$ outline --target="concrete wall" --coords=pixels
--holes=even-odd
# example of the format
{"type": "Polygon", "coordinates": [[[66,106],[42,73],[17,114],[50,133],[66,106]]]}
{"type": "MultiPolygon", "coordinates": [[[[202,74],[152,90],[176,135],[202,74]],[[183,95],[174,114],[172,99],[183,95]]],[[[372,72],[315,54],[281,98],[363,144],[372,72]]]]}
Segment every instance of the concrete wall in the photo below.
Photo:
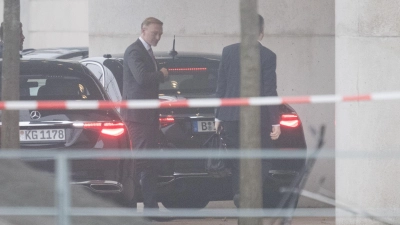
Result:
{"type": "MultiPolygon", "coordinates": [[[[140,34],[140,24],[147,16],[155,16],[164,22],[164,35],[155,50],[160,51],[169,51],[172,47],[173,36],[176,35],[176,51],[191,51],[221,53],[223,46],[240,41],[240,25],[239,0],[205,0],[199,1],[177,0],[172,1],[158,0],[89,0],[89,22],[90,52],[92,56],[108,53],[123,53],[126,47],[138,38],[140,34]]],[[[334,94],[334,0],[277,0],[265,1],[259,0],[259,11],[266,20],[266,35],[262,43],[277,53],[278,94],[282,96],[299,95],[334,94]]],[[[330,104],[318,105],[292,105],[301,116],[309,148],[315,148],[317,142],[316,133],[321,125],[327,125],[327,130],[324,149],[331,151],[334,147],[334,106],[330,104]]],[[[314,191],[319,189],[319,181],[326,178],[324,187],[334,192],[334,160],[322,160],[317,162],[316,168],[311,177],[307,189],[314,191]]],[[[301,206],[322,206],[318,203],[302,199],[301,206]]]]}
{"type": "MultiPolygon", "coordinates": [[[[363,208],[385,208],[391,211],[399,208],[400,198],[398,191],[400,184],[399,174],[399,157],[382,158],[378,156],[393,151],[398,152],[400,141],[398,137],[400,130],[398,114],[400,107],[397,100],[392,101],[337,103],[336,112],[337,116],[336,141],[337,150],[344,151],[348,150],[355,151],[368,156],[368,151],[379,155],[361,160],[353,160],[337,159],[336,174],[336,192],[338,201],[344,201],[363,208]]],[[[400,90],[400,82],[399,78],[400,70],[399,64],[400,60],[400,2],[396,0],[368,0],[358,1],[336,0],[336,93],[346,95],[366,94],[373,92],[396,91],[400,90]]],[[[379,223],[362,219],[350,220],[338,217],[337,224],[377,224],[379,223]]]]}
{"type": "MultiPolygon", "coordinates": [[[[20,0],[21,6],[21,21],[23,24],[23,30],[26,37],[24,44],[24,48],[37,48],[60,47],[72,47],[89,46],[88,28],[88,0],[20,0]]],[[[3,6],[4,0],[0,0],[0,16],[3,17],[3,6]]]]}

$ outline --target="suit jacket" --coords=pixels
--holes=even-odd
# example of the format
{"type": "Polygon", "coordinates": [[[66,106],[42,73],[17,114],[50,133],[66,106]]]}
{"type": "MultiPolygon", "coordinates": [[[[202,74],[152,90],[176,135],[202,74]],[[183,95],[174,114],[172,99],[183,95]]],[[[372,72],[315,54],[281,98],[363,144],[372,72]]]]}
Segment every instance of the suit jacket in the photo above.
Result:
{"type": "MultiPolygon", "coordinates": [[[[222,57],[220,64],[218,76],[216,96],[219,98],[236,98],[240,97],[240,42],[223,48],[222,57]]],[[[260,67],[261,71],[260,78],[260,96],[277,96],[276,71],[275,73],[276,65],[276,54],[260,44],[260,67]]],[[[280,117],[279,112],[279,105],[275,105],[271,106],[261,106],[261,121],[262,127],[267,126],[271,129],[271,126],[275,124],[279,124],[280,117]]],[[[240,107],[221,107],[216,109],[216,118],[223,121],[239,121],[240,115],[240,107]]]]}
{"type": "MultiPolygon", "coordinates": [[[[150,55],[147,50],[139,39],[138,39],[127,48],[124,54],[123,71],[123,89],[122,98],[123,100],[150,99],[159,99],[159,83],[164,82],[164,77],[162,72],[158,71],[150,55]]],[[[154,124],[158,123],[159,117],[158,109],[123,109],[121,111],[121,116],[125,121],[136,122],[144,124],[154,124]]]]}

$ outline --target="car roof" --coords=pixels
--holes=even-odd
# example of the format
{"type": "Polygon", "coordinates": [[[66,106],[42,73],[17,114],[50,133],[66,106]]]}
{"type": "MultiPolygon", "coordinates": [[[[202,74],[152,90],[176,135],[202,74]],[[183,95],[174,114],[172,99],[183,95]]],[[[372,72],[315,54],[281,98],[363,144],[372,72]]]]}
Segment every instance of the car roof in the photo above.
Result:
{"type": "MultiPolygon", "coordinates": [[[[88,69],[78,62],[69,61],[65,60],[32,59],[26,60],[21,58],[20,67],[20,75],[37,74],[46,74],[51,75],[53,74],[77,76],[77,73],[83,73],[88,74],[88,69]]],[[[0,60],[0,73],[1,75],[2,60],[0,60]]]]}
{"type": "Polygon", "coordinates": [[[24,49],[21,54],[22,54],[22,58],[37,58],[56,59],[67,59],[80,58],[80,59],[88,57],[89,51],[88,47],[62,47],[60,48],[54,48],[32,49],[24,49]]]}

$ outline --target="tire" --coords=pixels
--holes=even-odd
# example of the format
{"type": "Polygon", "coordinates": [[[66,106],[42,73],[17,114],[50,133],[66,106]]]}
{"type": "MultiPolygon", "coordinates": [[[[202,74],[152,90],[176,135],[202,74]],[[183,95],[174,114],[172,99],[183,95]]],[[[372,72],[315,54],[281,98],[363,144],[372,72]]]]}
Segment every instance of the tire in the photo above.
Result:
{"type": "Polygon", "coordinates": [[[197,209],[201,209],[206,207],[209,202],[208,198],[206,198],[203,196],[196,195],[196,193],[190,193],[185,194],[176,195],[173,197],[169,197],[161,201],[164,207],[168,209],[184,208],[197,209]]]}
{"type": "Polygon", "coordinates": [[[121,193],[118,194],[115,198],[116,203],[124,207],[135,208],[137,208],[137,188],[134,182],[133,160],[127,159],[122,162],[120,169],[120,177],[119,182],[123,185],[123,189],[121,193]]]}

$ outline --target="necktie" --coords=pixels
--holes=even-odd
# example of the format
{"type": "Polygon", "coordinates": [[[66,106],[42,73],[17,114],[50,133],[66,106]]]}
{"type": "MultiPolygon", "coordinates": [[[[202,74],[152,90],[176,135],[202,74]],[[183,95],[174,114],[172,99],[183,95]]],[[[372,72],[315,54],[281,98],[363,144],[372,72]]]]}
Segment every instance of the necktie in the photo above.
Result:
{"type": "Polygon", "coordinates": [[[154,54],[153,53],[151,46],[148,51],[150,56],[151,56],[152,59],[155,66],[156,70],[158,69],[157,66],[157,65],[154,54]]]}

